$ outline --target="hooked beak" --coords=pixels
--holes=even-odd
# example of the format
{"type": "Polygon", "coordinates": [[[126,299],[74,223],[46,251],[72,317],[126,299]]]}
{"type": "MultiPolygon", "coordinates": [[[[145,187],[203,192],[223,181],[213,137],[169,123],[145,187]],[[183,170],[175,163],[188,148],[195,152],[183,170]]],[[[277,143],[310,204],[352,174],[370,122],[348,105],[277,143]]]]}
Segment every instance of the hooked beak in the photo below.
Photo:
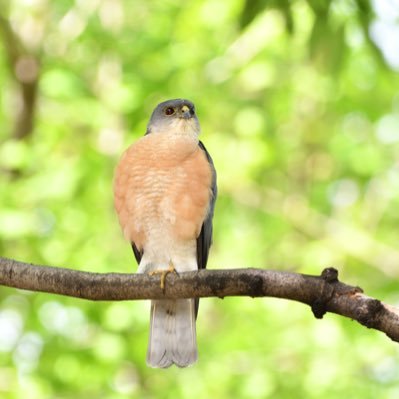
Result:
{"type": "Polygon", "coordinates": [[[184,119],[189,119],[193,116],[193,112],[192,111],[187,105],[183,105],[181,108],[181,117],[184,119]]]}

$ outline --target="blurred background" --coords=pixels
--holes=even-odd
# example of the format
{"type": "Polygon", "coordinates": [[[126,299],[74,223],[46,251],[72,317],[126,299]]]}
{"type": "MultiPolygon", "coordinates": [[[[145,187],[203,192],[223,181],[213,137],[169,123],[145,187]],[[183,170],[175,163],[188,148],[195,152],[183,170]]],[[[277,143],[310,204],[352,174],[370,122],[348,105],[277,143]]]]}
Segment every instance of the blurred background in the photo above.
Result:
{"type": "MultiPolygon", "coordinates": [[[[324,267],[337,267],[341,279],[388,303],[399,305],[399,4],[398,0],[245,0],[188,0],[136,0],[0,0],[0,255],[32,263],[73,268],[95,272],[135,272],[136,266],[130,246],[124,241],[113,209],[112,188],[113,170],[123,150],[143,134],[150,114],[157,102],[182,96],[195,102],[202,127],[202,139],[213,157],[218,173],[219,194],[214,221],[215,233],[208,268],[256,267],[319,274],[324,267]]],[[[308,306],[271,298],[202,299],[198,320],[199,363],[188,369],[151,370],[145,366],[149,312],[149,302],[92,302],[46,294],[38,294],[0,287],[0,398],[13,399],[233,398],[399,398],[399,347],[382,334],[330,313],[321,321],[314,319],[308,306]]]]}

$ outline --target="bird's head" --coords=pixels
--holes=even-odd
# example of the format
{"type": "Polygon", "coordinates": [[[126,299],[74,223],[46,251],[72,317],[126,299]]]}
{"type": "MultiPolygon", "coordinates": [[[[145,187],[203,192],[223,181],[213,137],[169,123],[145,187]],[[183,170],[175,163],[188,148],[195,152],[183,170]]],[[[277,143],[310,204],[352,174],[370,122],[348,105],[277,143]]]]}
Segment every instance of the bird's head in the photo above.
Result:
{"type": "Polygon", "coordinates": [[[174,99],[159,103],[154,110],[149,121],[146,134],[155,133],[164,133],[181,134],[194,135],[198,136],[200,132],[200,127],[198,119],[195,112],[195,106],[191,101],[184,99],[174,99]]]}

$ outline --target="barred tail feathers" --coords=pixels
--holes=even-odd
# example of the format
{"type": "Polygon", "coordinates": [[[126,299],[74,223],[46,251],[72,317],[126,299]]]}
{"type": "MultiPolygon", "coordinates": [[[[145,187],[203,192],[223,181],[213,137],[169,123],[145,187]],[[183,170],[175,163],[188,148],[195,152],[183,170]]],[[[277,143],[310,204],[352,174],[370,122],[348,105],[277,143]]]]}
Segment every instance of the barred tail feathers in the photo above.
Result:
{"type": "Polygon", "coordinates": [[[195,310],[194,299],[180,299],[178,300],[153,300],[151,303],[151,312],[149,342],[147,357],[147,364],[152,367],[159,368],[166,368],[174,364],[180,367],[186,367],[192,364],[196,361],[198,356],[196,340],[195,310]]]}

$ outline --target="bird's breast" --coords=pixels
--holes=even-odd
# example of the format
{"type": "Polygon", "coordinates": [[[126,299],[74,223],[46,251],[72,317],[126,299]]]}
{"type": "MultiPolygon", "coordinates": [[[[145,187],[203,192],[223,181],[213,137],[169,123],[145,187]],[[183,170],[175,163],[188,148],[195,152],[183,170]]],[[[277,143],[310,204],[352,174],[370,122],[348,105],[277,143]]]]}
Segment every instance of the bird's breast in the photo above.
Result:
{"type": "Polygon", "coordinates": [[[125,237],[130,241],[135,243],[138,248],[143,249],[152,242],[168,239],[174,241],[180,241],[195,240],[199,233],[203,222],[207,214],[210,200],[212,171],[204,153],[199,147],[197,139],[184,137],[168,137],[163,135],[151,134],[145,136],[129,147],[123,156],[116,170],[114,186],[115,205],[125,237]]]}

